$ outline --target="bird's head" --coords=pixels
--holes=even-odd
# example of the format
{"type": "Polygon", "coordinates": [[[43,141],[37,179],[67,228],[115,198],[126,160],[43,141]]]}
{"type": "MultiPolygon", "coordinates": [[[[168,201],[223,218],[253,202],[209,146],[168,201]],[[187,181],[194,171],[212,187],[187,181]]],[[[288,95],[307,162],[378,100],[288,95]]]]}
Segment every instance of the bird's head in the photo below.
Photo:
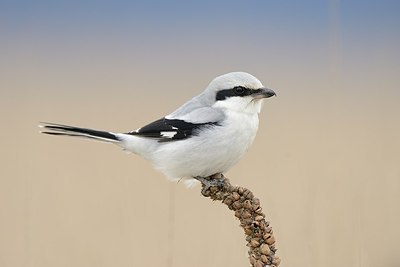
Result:
{"type": "Polygon", "coordinates": [[[262,99],[276,95],[274,91],[263,86],[259,80],[250,74],[243,72],[232,72],[217,77],[213,80],[211,82],[204,93],[208,95],[209,98],[213,97],[214,103],[212,107],[241,112],[252,113],[259,113],[261,108],[262,99]]]}

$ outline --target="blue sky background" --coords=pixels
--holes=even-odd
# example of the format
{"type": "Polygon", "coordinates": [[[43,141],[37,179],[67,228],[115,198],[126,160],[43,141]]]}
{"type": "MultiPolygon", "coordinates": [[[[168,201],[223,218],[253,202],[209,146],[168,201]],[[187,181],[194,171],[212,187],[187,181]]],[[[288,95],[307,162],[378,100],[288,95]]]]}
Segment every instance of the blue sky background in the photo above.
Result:
{"type": "Polygon", "coordinates": [[[293,1],[286,1],[155,1],[0,1],[1,56],[11,61],[19,55],[42,58],[51,58],[49,64],[56,64],[60,61],[93,60],[101,54],[119,60],[131,60],[132,65],[136,64],[145,68],[154,68],[159,71],[172,63],[179,69],[187,69],[187,65],[218,66],[222,69],[226,66],[249,66],[259,63],[281,67],[300,66],[308,59],[330,60],[328,54],[343,58],[345,62],[365,64],[365,60],[382,60],[389,64],[398,61],[399,56],[391,52],[400,46],[399,20],[400,2],[394,0],[372,1],[293,1]]]}
{"type": "MultiPolygon", "coordinates": [[[[111,87],[114,92],[145,93],[161,92],[149,88],[167,86],[168,90],[188,91],[179,100],[183,101],[201,90],[212,78],[225,72],[241,70],[252,73],[269,86],[283,92],[292,104],[301,94],[319,97],[334,96],[337,92],[359,98],[380,94],[380,104],[398,95],[400,63],[400,2],[394,0],[372,1],[296,1],[285,1],[126,1],[0,1],[0,31],[2,38],[0,45],[0,71],[3,76],[1,92],[6,95],[25,92],[22,97],[29,101],[36,95],[52,93],[70,94],[74,92],[86,93],[103,92],[105,96],[111,87]]],[[[339,105],[330,99],[329,105],[339,105]]],[[[169,97],[166,93],[161,97],[169,97]]]]}

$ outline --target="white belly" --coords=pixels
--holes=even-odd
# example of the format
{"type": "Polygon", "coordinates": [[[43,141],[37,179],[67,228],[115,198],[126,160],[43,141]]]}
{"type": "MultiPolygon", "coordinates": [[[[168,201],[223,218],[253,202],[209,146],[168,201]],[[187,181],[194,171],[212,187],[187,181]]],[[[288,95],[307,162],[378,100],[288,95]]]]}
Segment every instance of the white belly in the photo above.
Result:
{"type": "Polygon", "coordinates": [[[151,160],[157,169],[161,171],[171,179],[191,178],[197,176],[207,177],[216,173],[223,173],[227,171],[240,160],[254,140],[258,127],[258,114],[231,113],[224,121],[224,126],[215,126],[205,131],[199,136],[194,136],[183,141],[178,141],[163,143],[159,147],[151,160]]]}

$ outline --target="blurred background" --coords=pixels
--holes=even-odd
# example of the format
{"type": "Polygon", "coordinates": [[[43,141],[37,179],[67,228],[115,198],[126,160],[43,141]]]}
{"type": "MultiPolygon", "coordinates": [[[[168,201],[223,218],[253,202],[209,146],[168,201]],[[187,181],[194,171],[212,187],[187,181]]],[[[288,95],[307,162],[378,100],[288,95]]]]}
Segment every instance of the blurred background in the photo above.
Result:
{"type": "Polygon", "coordinates": [[[295,1],[118,1],[4,1],[0,2],[0,117],[2,125],[0,183],[0,267],[93,266],[159,266],[172,267],[195,266],[249,266],[244,235],[233,215],[225,206],[200,196],[200,187],[188,189],[181,183],[170,183],[147,162],[136,156],[123,153],[116,147],[100,143],[41,135],[37,126],[40,120],[115,131],[130,131],[161,117],[203,90],[214,77],[230,71],[247,71],[275,90],[278,96],[266,100],[260,119],[260,129],[255,142],[243,160],[227,174],[233,183],[252,189],[259,198],[274,230],[282,266],[400,266],[400,77],[400,2],[395,0],[367,1],[295,1]]]}

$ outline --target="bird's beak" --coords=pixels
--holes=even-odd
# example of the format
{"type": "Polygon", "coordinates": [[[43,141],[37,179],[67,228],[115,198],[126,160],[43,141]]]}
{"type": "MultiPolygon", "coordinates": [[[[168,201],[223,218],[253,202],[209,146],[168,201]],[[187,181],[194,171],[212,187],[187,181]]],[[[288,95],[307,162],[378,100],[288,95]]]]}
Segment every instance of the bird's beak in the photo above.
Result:
{"type": "Polygon", "coordinates": [[[263,87],[264,88],[257,89],[252,95],[253,98],[256,99],[268,98],[274,96],[276,96],[276,93],[271,89],[263,87]]]}

